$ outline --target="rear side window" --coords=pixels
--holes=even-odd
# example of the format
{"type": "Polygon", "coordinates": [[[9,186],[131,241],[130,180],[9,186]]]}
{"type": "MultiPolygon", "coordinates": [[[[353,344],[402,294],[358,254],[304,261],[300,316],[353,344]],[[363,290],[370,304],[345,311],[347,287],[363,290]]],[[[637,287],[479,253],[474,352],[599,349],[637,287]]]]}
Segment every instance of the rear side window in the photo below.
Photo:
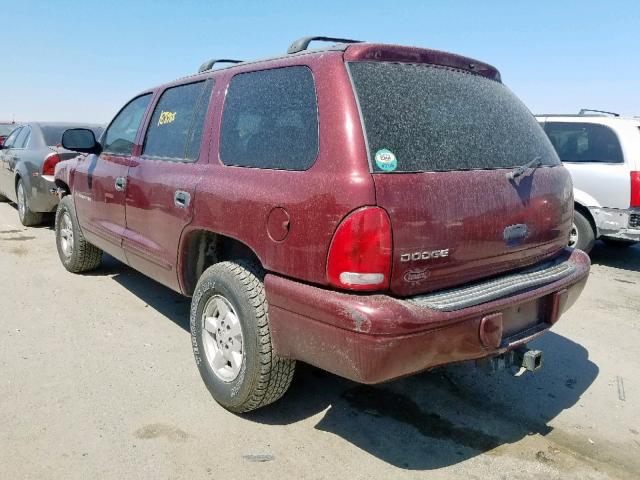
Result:
{"type": "Polygon", "coordinates": [[[30,138],[30,136],[31,128],[28,126],[24,126],[21,130],[17,138],[13,147],[16,148],[26,148],[27,145],[30,138]]]}
{"type": "Polygon", "coordinates": [[[540,156],[543,165],[559,165],[558,159],[542,129],[527,108],[501,83],[480,76],[434,66],[377,62],[353,62],[348,65],[357,96],[365,129],[373,172],[416,172],[508,168],[524,164],[540,156]]]}
{"type": "Polygon", "coordinates": [[[239,74],[232,78],[226,98],[222,120],[220,144],[220,154],[222,162],[227,165],[286,170],[306,170],[314,164],[318,151],[318,118],[315,85],[312,73],[307,67],[297,66],[239,74]]]}
{"type": "Polygon", "coordinates": [[[129,102],[117,115],[106,130],[103,140],[103,151],[110,154],[128,156],[132,154],[135,138],[141,122],[151,99],[151,94],[147,94],[136,98],[129,102]]]}
{"type": "Polygon", "coordinates": [[[545,130],[562,161],[567,162],[588,162],[623,163],[623,156],[618,138],[612,129],[604,125],[578,122],[573,123],[563,122],[546,122],[545,130]]]}
{"type": "Polygon", "coordinates": [[[204,122],[214,81],[208,81],[195,83],[169,88],[162,95],[156,106],[148,128],[143,153],[144,157],[196,161],[199,155],[204,122]]]}

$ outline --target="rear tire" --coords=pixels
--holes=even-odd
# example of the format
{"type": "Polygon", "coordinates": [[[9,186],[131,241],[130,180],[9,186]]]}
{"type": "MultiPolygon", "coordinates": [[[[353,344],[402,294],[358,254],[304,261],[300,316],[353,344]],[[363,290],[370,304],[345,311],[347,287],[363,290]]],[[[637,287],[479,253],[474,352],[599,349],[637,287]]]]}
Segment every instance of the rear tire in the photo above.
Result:
{"type": "Polygon", "coordinates": [[[592,249],[595,243],[596,238],[594,229],[588,219],[583,214],[576,210],[574,213],[574,222],[573,222],[571,234],[569,242],[569,246],[582,250],[586,253],[589,253],[592,249]]]}
{"type": "Polygon", "coordinates": [[[635,241],[622,239],[608,238],[600,238],[607,246],[617,248],[627,248],[637,244],[639,242],[635,241]]]}
{"type": "Polygon", "coordinates": [[[69,272],[76,273],[84,272],[96,269],[101,264],[102,254],[102,250],[87,242],[84,237],[79,227],[72,198],[68,195],[61,199],[56,212],[55,223],[56,242],[58,254],[61,261],[64,266],[69,272]]]}
{"type": "Polygon", "coordinates": [[[25,185],[22,179],[19,179],[16,188],[16,194],[19,218],[21,222],[24,226],[35,226],[42,223],[42,213],[34,212],[30,209],[25,185]]]}
{"type": "Polygon", "coordinates": [[[190,323],[195,360],[203,380],[214,399],[227,410],[237,413],[247,412],[262,407],[278,400],[288,389],[292,381],[296,361],[278,357],[273,349],[268,318],[268,307],[262,279],[264,274],[260,268],[242,260],[235,262],[227,261],[215,264],[204,272],[198,282],[192,299],[190,323]]]}

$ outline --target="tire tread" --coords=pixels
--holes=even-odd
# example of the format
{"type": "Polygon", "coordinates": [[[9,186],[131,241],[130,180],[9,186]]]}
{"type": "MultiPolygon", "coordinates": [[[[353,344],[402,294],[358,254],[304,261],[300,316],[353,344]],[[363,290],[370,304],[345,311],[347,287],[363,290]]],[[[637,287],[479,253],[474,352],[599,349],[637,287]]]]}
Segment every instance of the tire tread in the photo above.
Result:
{"type": "MultiPolygon", "coordinates": [[[[64,262],[62,253],[59,251],[60,256],[63,264],[67,270],[73,273],[80,273],[96,269],[101,264],[103,251],[97,247],[86,241],[78,224],[72,199],[70,196],[64,196],[60,202],[55,219],[55,225],[56,237],[59,235],[60,220],[65,210],[69,212],[73,224],[74,232],[74,246],[73,253],[69,262],[64,262]]],[[[60,248],[58,243],[58,250],[60,248]]]]}

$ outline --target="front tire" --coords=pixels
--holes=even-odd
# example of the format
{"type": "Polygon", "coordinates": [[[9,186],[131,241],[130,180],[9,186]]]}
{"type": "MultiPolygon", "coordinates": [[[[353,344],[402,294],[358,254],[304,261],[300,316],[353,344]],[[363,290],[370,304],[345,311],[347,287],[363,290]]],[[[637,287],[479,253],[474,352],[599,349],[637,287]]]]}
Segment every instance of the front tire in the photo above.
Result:
{"type": "Polygon", "coordinates": [[[236,262],[227,261],[215,264],[205,271],[198,282],[192,300],[190,322],[194,355],[201,377],[215,400],[225,408],[236,413],[246,412],[262,407],[278,400],[290,386],[295,368],[295,361],[278,357],[273,349],[268,319],[268,306],[264,291],[262,269],[240,259],[236,262]]]}
{"type": "Polygon", "coordinates": [[[574,223],[573,223],[568,246],[582,250],[586,253],[589,253],[592,249],[595,243],[595,232],[589,220],[582,214],[577,209],[574,213],[574,223]]]}
{"type": "Polygon", "coordinates": [[[68,195],[61,199],[56,212],[55,223],[56,242],[58,254],[61,261],[65,268],[70,272],[75,273],[79,273],[96,269],[101,263],[102,255],[102,251],[86,241],[79,227],[72,198],[68,195]]]}
{"type": "Polygon", "coordinates": [[[19,179],[16,188],[16,194],[19,218],[21,222],[24,226],[35,226],[42,223],[42,213],[34,212],[30,209],[25,185],[22,179],[19,179]]]}

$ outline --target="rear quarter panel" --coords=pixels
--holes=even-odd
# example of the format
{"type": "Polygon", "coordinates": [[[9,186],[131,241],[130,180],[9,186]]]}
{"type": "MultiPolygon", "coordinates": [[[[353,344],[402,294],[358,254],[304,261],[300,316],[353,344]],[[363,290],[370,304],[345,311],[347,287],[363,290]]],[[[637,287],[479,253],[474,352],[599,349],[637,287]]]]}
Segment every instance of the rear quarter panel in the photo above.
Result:
{"type": "Polygon", "coordinates": [[[320,137],[318,157],[314,165],[307,171],[289,171],[225,166],[219,158],[219,137],[222,106],[228,83],[233,75],[244,71],[260,69],[255,65],[218,74],[214,90],[214,110],[208,132],[213,132],[210,136],[209,161],[196,192],[194,218],[186,233],[196,229],[209,230],[241,241],[253,250],[267,270],[318,284],[326,284],[326,259],[332,236],[339,222],[351,211],[363,205],[375,205],[374,185],[370,174],[359,115],[341,52],[330,52],[322,56],[299,56],[270,62],[263,68],[274,68],[295,65],[307,65],[312,71],[315,79],[318,104],[320,137]],[[270,213],[279,207],[289,214],[289,232],[285,239],[280,241],[273,239],[267,228],[270,213]]]}

